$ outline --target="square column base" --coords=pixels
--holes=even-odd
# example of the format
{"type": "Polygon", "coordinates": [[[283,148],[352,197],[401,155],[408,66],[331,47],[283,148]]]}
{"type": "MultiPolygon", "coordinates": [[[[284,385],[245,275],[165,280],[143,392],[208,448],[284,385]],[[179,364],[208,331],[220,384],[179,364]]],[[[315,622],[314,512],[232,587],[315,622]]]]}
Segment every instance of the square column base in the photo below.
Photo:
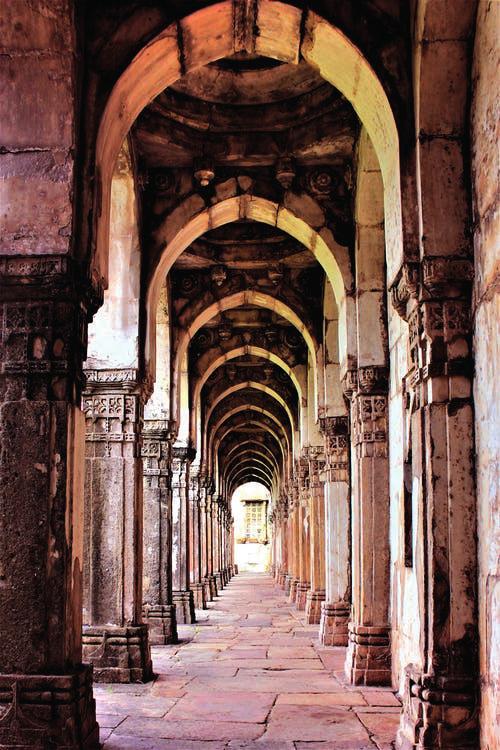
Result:
{"type": "Polygon", "coordinates": [[[287,575],[286,571],[280,571],[277,578],[277,584],[280,588],[284,589],[287,575]]]}
{"type": "Polygon", "coordinates": [[[194,603],[193,591],[189,590],[185,590],[181,591],[172,591],[172,599],[176,609],[177,624],[192,624],[196,622],[194,603]]]}
{"type": "Polygon", "coordinates": [[[227,569],[229,578],[230,580],[234,575],[234,567],[233,565],[229,565],[227,569]]]}
{"type": "Polygon", "coordinates": [[[296,606],[297,610],[301,611],[305,611],[306,605],[307,595],[310,589],[310,584],[306,582],[299,582],[297,586],[296,595],[296,606]]]}
{"type": "Polygon", "coordinates": [[[143,619],[149,630],[149,641],[151,645],[166,645],[178,643],[176,609],[174,605],[144,605],[143,612],[143,619]]]}
{"type": "Polygon", "coordinates": [[[89,626],[84,628],[82,639],[83,653],[83,658],[94,666],[94,680],[98,682],[121,683],[137,683],[150,681],[153,677],[148,628],[146,624],[125,627],[113,626],[89,626]]]}
{"type": "Polygon", "coordinates": [[[345,672],[348,679],[353,685],[367,685],[390,686],[392,681],[391,668],[390,632],[388,626],[362,626],[350,624],[348,646],[345,665],[345,672]]]}
{"type": "Polygon", "coordinates": [[[306,593],[306,605],[305,609],[306,615],[306,622],[309,624],[319,624],[321,617],[321,606],[325,599],[326,594],[325,590],[310,590],[306,593]]]}
{"type": "Polygon", "coordinates": [[[339,646],[346,647],[348,644],[348,626],[350,614],[350,603],[342,600],[332,603],[323,602],[321,606],[321,613],[319,639],[321,644],[325,646],[339,646]]]}
{"type": "Polygon", "coordinates": [[[235,562],[233,566],[234,571],[234,575],[237,575],[239,572],[238,566],[235,562]]]}
{"type": "Polygon", "coordinates": [[[214,598],[218,596],[218,589],[217,582],[215,576],[211,575],[210,575],[205,579],[204,579],[208,584],[210,592],[210,599],[212,602],[214,598]]]}
{"type": "Polygon", "coordinates": [[[6,750],[46,750],[50,748],[65,750],[99,750],[99,727],[96,721],[95,701],[92,690],[92,667],[84,664],[80,669],[68,675],[34,675],[0,674],[0,747],[6,750]]]}
{"type": "Polygon", "coordinates": [[[224,588],[224,584],[223,575],[221,571],[218,571],[214,573],[214,579],[215,577],[218,592],[222,590],[224,588]]]}
{"type": "Polygon", "coordinates": [[[204,589],[204,592],[205,602],[213,601],[213,595],[211,590],[210,583],[208,578],[203,578],[202,581],[202,585],[204,589]]]}
{"type": "Polygon", "coordinates": [[[479,747],[478,711],[474,681],[468,678],[460,679],[423,675],[411,665],[405,669],[405,684],[402,717],[396,741],[396,750],[472,750],[479,747]]]}
{"type": "Polygon", "coordinates": [[[285,577],[284,590],[285,596],[290,597],[290,595],[292,587],[292,581],[294,581],[293,577],[289,574],[288,573],[285,577]]]}
{"type": "Polygon", "coordinates": [[[200,582],[190,584],[190,587],[193,593],[194,605],[195,609],[207,609],[205,590],[204,584],[200,582]]]}

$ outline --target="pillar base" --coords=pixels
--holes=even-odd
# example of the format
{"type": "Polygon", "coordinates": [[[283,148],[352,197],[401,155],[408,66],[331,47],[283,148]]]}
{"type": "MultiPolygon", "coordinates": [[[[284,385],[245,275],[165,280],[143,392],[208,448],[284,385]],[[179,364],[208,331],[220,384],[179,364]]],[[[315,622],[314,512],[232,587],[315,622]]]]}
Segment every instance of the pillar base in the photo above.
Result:
{"type": "Polygon", "coordinates": [[[205,602],[213,601],[214,597],[211,589],[210,582],[208,578],[202,578],[202,583],[204,590],[205,602]]]}
{"type": "Polygon", "coordinates": [[[280,571],[278,575],[277,584],[280,588],[285,589],[286,579],[287,575],[286,571],[282,570],[283,571],[280,571]]]}
{"type": "Polygon", "coordinates": [[[350,612],[350,603],[342,600],[332,603],[323,602],[321,606],[321,613],[319,639],[321,644],[325,646],[339,646],[346,647],[348,644],[348,627],[350,612]]]}
{"type": "Polygon", "coordinates": [[[176,610],[177,624],[192,624],[196,622],[194,603],[193,591],[189,590],[184,590],[180,591],[172,591],[172,600],[176,610]]]}
{"type": "Polygon", "coordinates": [[[306,595],[306,605],[305,609],[306,615],[306,622],[309,624],[319,624],[321,619],[322,603],[324,602],[326,594],[325,590],[318,589],[314,591],[310,589],[306,595]]]}
{"type": "Polygon", "coordinates": [[[297,590],[300,583],[300,580],[295,578],[291,578],[290,583],[289,594],[288,598],[290,603],[296,603],[297,594],[297,590]]]}
{"type": "Polygon", "coordinates": [[[45,750],[49,748],[69,750],[99,750],[99,727],[96,721],[95,704],[92,691],[92,667],[84,664],[80,669],[68,675],[36,675],[0,674],[0,748],[16,750],[45,750]]]}
{"type": "Polygon", "coordinates": [[[210,575],[204,580],[208,585],[210,593],[210,601],[213,601],[214,598],[218,596],[218,591],[217,582],[215,576],[210,575]]]}
{"type": "Polygon", "coordinates": [[[228,571],[229,579],[231,579],[234,575],[234,567],[233,565],[229,565],[227,569],[228,571]]]}
{"type": "Polygon", "coordinates": [[[143,619],[149,630],[149,641],[151,645],[165,645],[178,643],[176,609],[174,605],[151,605],[145,604],[143,610],[143,619]]]}
{"type": "Polygon", "coordinates": [[[285,596],[290,597],[291,587],[293,579],[294,580],[292,576],[290,574],[286,574],[285,579],[284,586],[284,590],[285,596]]]}
{"type": "Polygon", "coordinates": [[[217,587],[217,591],[220,592],[224,587],[224,583],[223,576],[221,571],[218,571],[214,573],[214,577],[216,582],[217,587]]]}
{"type": "Polygon", "coordinates": [[[234,575],[238,575],[239,571],[238,566],[236,563],[233,566],[234,571],[234,575]]]}
{"type": "Polygon", "coordinates": [[[204,584],[200,582],[190,584],[190,587],[193,593],[194,605],[195,609],[207,609],[205,590],[204,584]]]}
{"type": "Polygon", "coordinates": [[[296,600],[296,606],[297,610],[301,611],[305,611],[306,605],[307,595],[310,589],[310,584],[306,582],[299,582],[297,587],[296,600]]]}
{"type": "Polygon", "coordinates": [[[423,675],[411,665],[406,668],[403,707],[400,726],[396,741],[396,749],[401,750],[472,750],[479,747],[478,714],[475,685],[472,679],[452,679],[423,675]]]}
{"type": "Polygon", "coordinates": [[[153,677],[148,628],[146,623],[134,626],[123,627],[115,626],[85,626],[82,638],[83,654],[84,660],[93,664],[94,682],[123,683],[149,682],[153,677]]]}
{"type": "Polygon", "coordinates": [[[383,686],[391,685],[392,678],[391,669],[390,631],[387,626],[357,626],[349,624],[349,632],[348,647],[345,665],[345,672],[348,679],[353,685],[374,685],[383,686]]]}

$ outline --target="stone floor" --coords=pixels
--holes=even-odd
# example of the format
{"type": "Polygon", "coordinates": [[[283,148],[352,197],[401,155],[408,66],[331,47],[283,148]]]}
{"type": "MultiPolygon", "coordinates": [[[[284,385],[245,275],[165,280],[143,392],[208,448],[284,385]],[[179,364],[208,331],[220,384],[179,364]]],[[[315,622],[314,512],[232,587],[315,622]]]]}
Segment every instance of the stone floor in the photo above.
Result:
{"type": "Polygon", "coordinates": [[[318,626],[305,626],[303,615],[288,604],[283,593],[266,574],[241,574],[235,577],[207,611],[198,612],[199,621],[196,625],[179,627],[181,642],[178,646],[154,647],[153,661],[157,679],[148,685],[101,685],[94,687],[104,750],[264,750],[330,750],[392,750],[399,717],[399,702],[390,690],[351,688],[344,684],[342,670],[345,649],[320,647],[317,642],[318,626]]]}

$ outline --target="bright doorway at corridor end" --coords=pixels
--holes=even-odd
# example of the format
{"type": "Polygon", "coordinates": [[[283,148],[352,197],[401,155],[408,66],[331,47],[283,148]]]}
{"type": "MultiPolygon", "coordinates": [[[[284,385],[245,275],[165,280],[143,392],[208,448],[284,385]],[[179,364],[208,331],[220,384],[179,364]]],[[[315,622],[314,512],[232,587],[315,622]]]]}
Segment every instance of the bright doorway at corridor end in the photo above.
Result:
{"type": "Polygon", "coordinates": [[[248,482],[237,488],[232,497],[232,513],[234,520],[234,531],[235,561],[238,566],[239,571],[264,572],[269,570],[270,564],[270,526],[268,517],[271,497],[269,492],[265,486],[257,482],[248,482]]]}

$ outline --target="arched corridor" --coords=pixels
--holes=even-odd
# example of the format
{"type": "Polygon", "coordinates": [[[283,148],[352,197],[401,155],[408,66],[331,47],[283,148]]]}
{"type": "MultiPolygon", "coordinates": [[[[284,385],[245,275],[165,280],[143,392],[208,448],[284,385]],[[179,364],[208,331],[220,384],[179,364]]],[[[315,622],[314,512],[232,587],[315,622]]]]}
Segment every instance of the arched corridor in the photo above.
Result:
{"type": "Polygon", "coordinates": [[[0,524],[0,749],[49,750],[236,748],[371,750],[493,750],[498,745],[500,685],[498,330],[498,162],[500,2],[485,0],[289,0],[39,0],[8,0],[0,10],[0,524]]]}
{"type": "Polygon", "coordinates": [[[345,655],[343,648],[329,649],[318,644],[316,627],[306,624],[304,614],[292,607],[267,574],[239,573],[200,617],[197,624],[180,626],[180,644],[169,649],[153,648],[153,658],[158,676],[153,684],[128,686],[99,686],[95,689],[98,717],[105,750],[173,750],[222,750],[226,748],[282,750],[308,749],[390,750],[399,724],[400,703],[389,688],[352,687],[346,681],[343,670],[345,655]]]}

